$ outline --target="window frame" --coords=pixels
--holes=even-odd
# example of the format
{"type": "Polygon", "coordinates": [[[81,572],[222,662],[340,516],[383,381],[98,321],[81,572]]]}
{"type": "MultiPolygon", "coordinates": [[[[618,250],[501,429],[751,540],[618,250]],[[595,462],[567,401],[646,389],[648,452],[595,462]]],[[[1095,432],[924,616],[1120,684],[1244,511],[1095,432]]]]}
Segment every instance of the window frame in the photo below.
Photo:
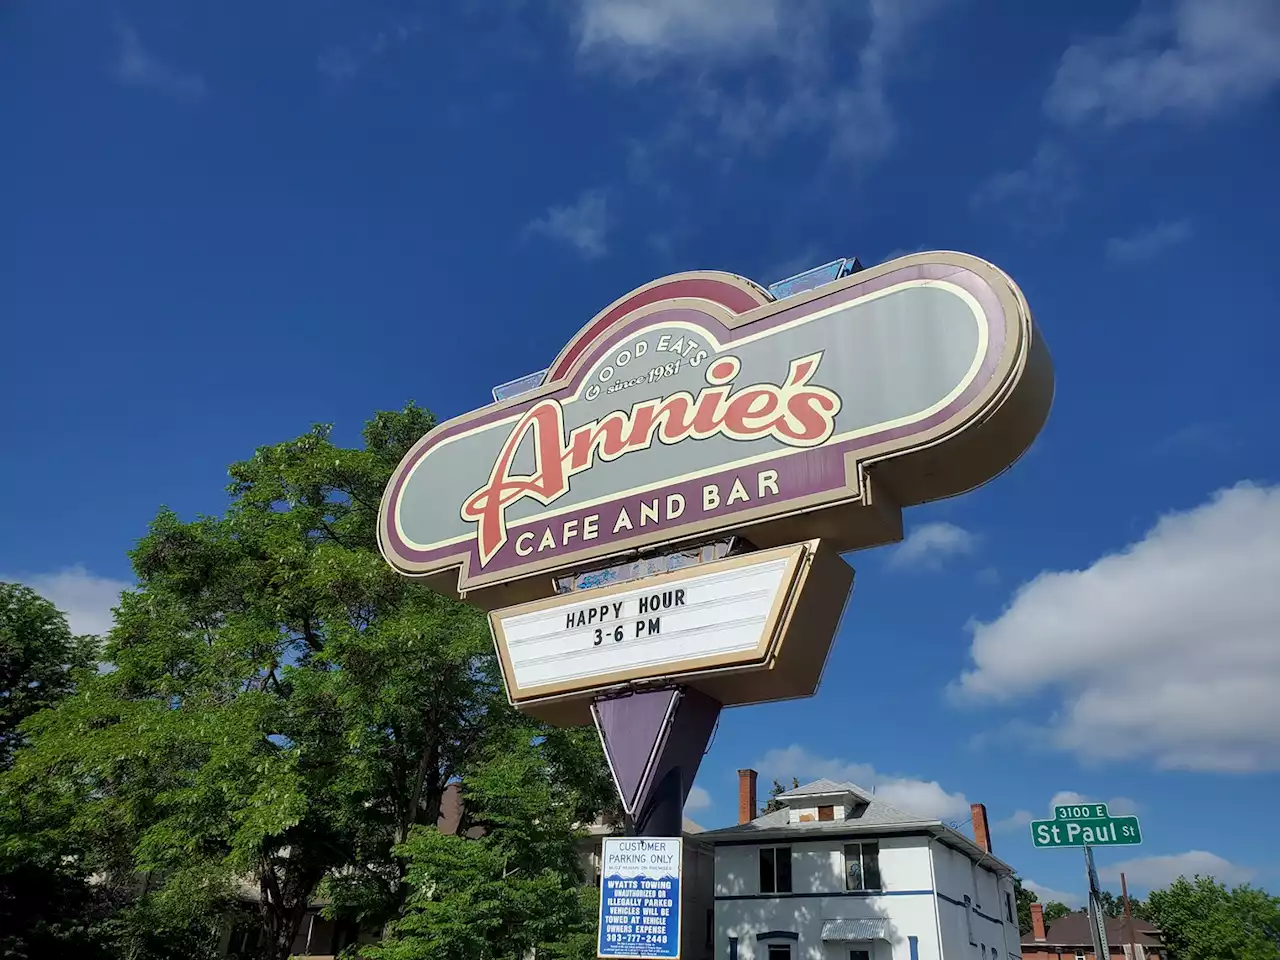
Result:
{"type": "Polygon", "coordinates": [[[775,896],[783,894],[792,894],[794,887],[792,872],[791,845],[759,847],[757,855],[759,891],[761,895],[775,896]],[[772,853],[772,889],[765,889],[764,878],[765,873],[764,860],[766,852],[772,853]],[[787,862],[786,873],[786,889],[780,889],[781,885],[779,881],[779,862],[778,851],[786,851],[785,858],[787,862]]]}
{"type": "Polygon", "coordinates": [[[767,945],[765,960],[792,960],[791,944],[787,943],[771,943],[767,945]]]}
{"type": "Polygon", "coordinates": [[[872,893],[883,892],[885,888],[879,860],[879,840],[870,840],[868,841],[848,841],[843,844],[842,851],[845,886],[845,892],[861,892],[872,893]],[[849,852],[851,847],[858,847],[858,854],[859,874],[861,886],[855,888],[850,885],[850,878],[849,867],[850,861],[849,852]],[[869,885],[867,881],[867,858],[864,849],[868,847],[873,847],[874,853],[876,886],[869,885]]]}
{"type": "Polygon", "coordinates": [[[1010,923],[1014,923],[1014,917],[1013,896],[1010,891],[1006,890],[1004,892],[1005,906],[1006,922],[1010,923]]]}

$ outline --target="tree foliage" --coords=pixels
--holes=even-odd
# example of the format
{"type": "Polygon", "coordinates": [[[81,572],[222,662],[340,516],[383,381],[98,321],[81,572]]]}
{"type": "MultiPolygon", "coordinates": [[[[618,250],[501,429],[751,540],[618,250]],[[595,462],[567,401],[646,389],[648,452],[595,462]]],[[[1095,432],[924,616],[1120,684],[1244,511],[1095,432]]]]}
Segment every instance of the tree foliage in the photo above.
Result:
{"type": "Polygon", "coordinates": [[[416,826],[436,823],[445,787],[514,723],[502,689],[484,616],[390,570],[376,550],[376,512],[386,480],[406,449],[434,424],[430,414],[412,405],[402,412],[378,414],[366,427],[361,449],[343,449],[321,425],[293,441],[266,447],[231,468],[230,504],[224,515],[185,521],[163,508],[131,555],[138,588],[124,594],[104,653],[115,669],[83,676],[77,695],[27,721],[32,742],[10,772],[9,792],[52,849],[68,850],[115,889],[132,890],[131,907],[153,927],[190,928],[226,916],[238,901],[256,901],[264,957],[286,957],[308,905],[321,891],[333,899],[332,913],[377,926],[397,915],[405,890],[406,862],[392,852],[416,826]]]}
{"type": "Polygon", "coordinates": [[[785,804],[777,798],[783,793],[791,789],[798,789],[800,785],[798,779],[794,777],[792,787],[788,788],[776,779],[773,781],[769,796],[770,798],[761,811],[761,815],[771,813],[782,808],[785,804]]]}
{"type": "MultiPolygon", "coordinates": [[[[109,914],[109,906],[90,886],[84,872],[74,863],[65,863],[60,851],[34,842],[33,825],[12,794],[0,790],[0,958],[31,958],[77,954],[87,960],[98,955],[98,927],[109,914]]],[[[11,766],[16,752],[27,740],[22,724],[34,714],[56,704],[71,693],[77,671],[93,664],[97,638],[73,636],[64,615],[38,593],[23,585],[0,582],[0,772],[11,766]]]]}
{"type": "Polygon", "coordinates": [[[1072,912],[1071,908],[1059,901],[1050,901],[1044,905],[1043,912],[1043,916],[1046,924],[1066,916],[1072,912]]]}
{"type": "Polygon", "coordinates": [[[1180,878],[1165,889],[1151,892],[1146,903],[1147,918],[1161,930],[1174,960],[1280,960],[1280,899],[1249,885],[1243,885],[1230,889],[1208,877],[1197,876],[1192,879],[1180,878]]]}
{"type": "Polygon", "coordinates": [[[14,753],[25,739],[19,727],[31,715],[62,700],[72,689],[75,671],[92,664],[97,642],[95,637],[73,635],[64,616],[54,605],[31,589],[21,584],[0,582],[0,771],[11,766],[14,753]]]}
{"type": "Polygon", "coordinates": [[[1036,893],[1025,886],[1019,877],[1015,874],[1013,878],[1015,895],[1015,900],[1020,933],[1026,935],[1032,931],[1032,923],[1030,909],[1031,904],[1038,902],[1038,897],[1036,893]]]}
{"type": "Polygon", "coordinates": [[[583,883],[580,866],[583,818],[600,807],[612,786],[599,774],[579,780],[565,778],[587,758],[598,756],[598,743],[589,730],[563,731],[516,724],[491,740],[463,779],[467,825],[481,829],[478,839],[461,834],[445,835],[431,827],[417,827],[402,851],[410,865],[409,882],[414,892],[402,917],[391,924],[382,944],[364,951],[371,960],[523,960],[530,955],[561,960],[586,960],[594,956],[598,893],[583,883]]]}

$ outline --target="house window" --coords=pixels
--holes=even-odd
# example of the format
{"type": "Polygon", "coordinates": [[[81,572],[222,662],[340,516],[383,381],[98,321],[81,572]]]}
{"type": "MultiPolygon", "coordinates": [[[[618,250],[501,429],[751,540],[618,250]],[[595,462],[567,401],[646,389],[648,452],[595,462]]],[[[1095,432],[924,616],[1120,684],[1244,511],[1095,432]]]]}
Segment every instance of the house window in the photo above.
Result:
{"type": "Polygon", "coordinates": [[[818,806],[818,821],[834,821],[834,805],[818,806]]]}
{"type": "Polygon", "coordinates": [[[1005,912],[1006,922],[1012,923],[1014,914],[1013,897],[1011,893],[1007,891],[1005,893],[1005,912]]]}
{"type": "Polygon", "coordinates": [[[871,960],[871,954],[869,950],[859,949],[851,949],[849,955],[849,960],[871,960]]]}
{"type": "Polygon", "coordinates": [[[881,880],[878,856],[878,843],[874,842],[846,844],[844,848],[846,885],[847,891],[874,891],[883,889],[881,880]]]}
{"type": "Polygon", "coordinates": [[[979,955],[982,960],[985,960],[986,954],[986,944],[980,944],[980,948],[979,955]]]}
{"type": "Polygon", "coordinates": [[[790,847],[777,847],[775,848],[762,848],[759,852],[760,880],[760,893],[792,893],[791,852],[790,847]]]}
{"type": "Polygon", "coordinates": [[[705,947],[709,949],[714,946],[714,936],[715,930],[714,909],[706,909],[706,924],[705,947]]]}
{"type": "Polygon", "coordinates": [[[998,960],[998,952],[996,946],[991,946],[991,952],[993,960],[998,960]]]}
{"type": "Polygon", "coordinates": [[[966,894],[964,898],[965,919],[968,938],[968,942],[972,945],[977,945],[977,941],[974,938],[972,918],[972,899],[966,894]]]}
{"type": "Polygon", "coordinates": [[[1086,960],[1086,956],[1084,950],[1078,950],[1076,953],[1076,960],[1086,960]]]}
{"type": "Polygon", "coordinates": [[[768,947],[767,960],[791,960],[791,949],[789,944],[770,944],[768,947]]]}

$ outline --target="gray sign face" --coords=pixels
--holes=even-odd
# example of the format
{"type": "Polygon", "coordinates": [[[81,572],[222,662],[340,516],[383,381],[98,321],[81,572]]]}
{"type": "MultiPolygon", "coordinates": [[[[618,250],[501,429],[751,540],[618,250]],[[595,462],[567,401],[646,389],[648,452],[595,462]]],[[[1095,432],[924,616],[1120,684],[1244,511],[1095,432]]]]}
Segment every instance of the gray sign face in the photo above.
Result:
{"type": "Polygon", "coordinates": [[[762,519],[856,501],[865,495],[862,467],[950,439],[976,419],[994,423],[993,410],[1013,404],[1013,422],[1040,421],[985,444],[984,481],[1006,467],[1035,436],[1052,392],[1047,360],[1026,377],[1035,337],[1025,303],[1009,279],[987,263],[957,254],[921,254],[861,273],[806,295],[777,302],[750,282],[724,274],[685,274],[654,283],[619,302],[587,326],[552,365],[543,388],[440,425],[404,457],[384,496],[378,534],[385,557],[403,573],[426,574],[457,567],[462,590],[580,564],[631,547],[743,527],[762,519]]]}

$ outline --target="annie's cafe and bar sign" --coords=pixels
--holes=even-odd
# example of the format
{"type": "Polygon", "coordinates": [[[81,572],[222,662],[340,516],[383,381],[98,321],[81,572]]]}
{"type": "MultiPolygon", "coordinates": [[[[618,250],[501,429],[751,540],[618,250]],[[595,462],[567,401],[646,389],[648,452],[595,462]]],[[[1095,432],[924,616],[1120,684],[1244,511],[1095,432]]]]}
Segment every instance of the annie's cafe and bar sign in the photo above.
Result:
{"type": "MultiPolygon", "coordinates": [[[[633,832],[641,836],[679,838],[681,808],[722,707],[813,695],[852,587],[853,573],[842,554],[902,539],[902,508],[962,494],[1001,474],[1029,447],[1046,420],[1053,393],[1052,365],[1021,291],[1007,275],[986,261],[960,253],[921,252],[779,299],[748,279],[721,272],[686,272],[654,281],[617,300],[582,327],[529,390],[438,425],[407,453],[385,490],[377,529],[381,551],[395,569],[488,611],[509,698],[516,707],[554,724],[596,723],[633,832]]],[[[632,944],[614,917],[600,956],[675,957],[672,944],[632,944]]]]}

